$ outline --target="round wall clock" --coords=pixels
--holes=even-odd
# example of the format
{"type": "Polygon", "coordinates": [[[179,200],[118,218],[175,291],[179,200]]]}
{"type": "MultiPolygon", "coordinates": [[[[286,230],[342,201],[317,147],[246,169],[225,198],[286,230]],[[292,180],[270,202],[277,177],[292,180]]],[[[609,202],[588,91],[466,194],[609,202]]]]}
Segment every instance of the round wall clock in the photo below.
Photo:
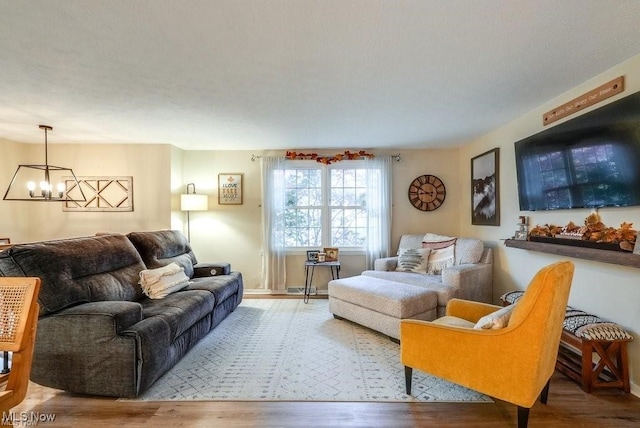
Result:
{"type": "Polygon", "coordinates": [[[433,175],[421,175],[413,180],[410,185],[408,191],[408,196],[411,203],[414,207],[422,211],[432,211],[441,206],[445,199],[446,195],[446,190],[442,181],[437,177],[433,175]]]}

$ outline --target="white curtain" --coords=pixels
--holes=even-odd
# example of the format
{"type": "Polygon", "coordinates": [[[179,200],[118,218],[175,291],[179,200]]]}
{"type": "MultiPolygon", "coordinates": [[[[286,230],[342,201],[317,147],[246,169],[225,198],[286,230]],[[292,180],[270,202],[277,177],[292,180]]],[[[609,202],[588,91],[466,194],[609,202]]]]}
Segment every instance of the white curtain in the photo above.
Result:
{"type": "Polygon", "coordinates": [[[284,290],[286,286],[286,266],[284,213],[285,209],[284,157],[261,157],[262,185],[262,213],[263,223],[262,227],[263,241],[262,252],[263,256],[262,275],[262,288],[270,290],[284,290]]]}
{"type": "Polygon", "coordinates": [[[367,209],[368,221],[367,244],[365,261],[366,269],[373,269],[374,261],[379,258],[388,257],[390,253],[390,242],[392,214],[392,201],[391,197],[392,181],[392,156],[377,156],[364,162],[367,170],[367,209]]]}

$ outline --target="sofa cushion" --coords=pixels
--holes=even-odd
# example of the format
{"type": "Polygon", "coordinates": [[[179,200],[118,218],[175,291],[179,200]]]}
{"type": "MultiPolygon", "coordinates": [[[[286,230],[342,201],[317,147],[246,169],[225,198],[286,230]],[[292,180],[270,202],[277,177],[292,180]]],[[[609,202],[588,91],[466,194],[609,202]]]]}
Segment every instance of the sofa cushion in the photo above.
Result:
{"type": "Polygon", "coordinates": [[[151,317],[157,317],[163,319],[170,329],[170,341],[174,340],[191,327],[199,320],[212,312],[214,307],[214,296],[210,293],[203,290],[183,290],[169,295],[163,299],[156,300],[145,298],[141,300],[143,315],[145,319],[151,317]]]}
{"type": "Polygon", "coordinates": [[[455,255],[455,265],[466,264],[471,264],[478,263],[483,255],[484,247],[483,242],[477,239],[469,238],[459,238],[456,240],[455,255]]]}
{"type": "Polygon", "coordinates": [[[142,259],[148,268],[152,269],[162,267],[174,262],[181,266],[185,269],[185,274],[191,279],[194,275],[194,270],[193,265],[197,263],[197,259],[186,238],[180,231],[174,230],[161,230],[163,231],[141,232],[131,232],[127,236],[139,252],[142,259]]]}
{"type": "Polygon", "coordinates": [[[453,298],[458,297],[458,290],[451,286],[442,283],[442,279],[440,275],[417,274],[410,272],[382,271],[368,270],[363,271],[361,275],[418,286],[431,290],[437,293],[438,299],[438,306],[446,306],[448,301],[453,298]]]}
{"type": "Polygon", "coordinates": [[[423,235],[402,235],[399,242],[397,256],[399,253],[400,249],[409,248],[422,248],[423,235]]]}
{"type": "Polygon", "coordinates": [[[240,272],[232,272],[228,275],[222,275],[207,277],[193,278],[187,288],[189,290],[205,290],[211,293],[215,296],[215,305],[216,307],[231,297],[238,296],[241,298],[242,294],[242,278],[240,272]]]}
{"type": "Polygon", "coordinates": [[[135,301],[143,297],[142,289],[137,285],[139,272],[146,268],[138,252],[125,235],[113,234],[16,245],[0,253],[0,270],[4,276],[6,270],[13,276],[33,276],[40,277],[42,282],[38,300],[40,304],[40,315],[46,315],[78,304],[96,301],[108,301],[112,300],[135,301]]]}

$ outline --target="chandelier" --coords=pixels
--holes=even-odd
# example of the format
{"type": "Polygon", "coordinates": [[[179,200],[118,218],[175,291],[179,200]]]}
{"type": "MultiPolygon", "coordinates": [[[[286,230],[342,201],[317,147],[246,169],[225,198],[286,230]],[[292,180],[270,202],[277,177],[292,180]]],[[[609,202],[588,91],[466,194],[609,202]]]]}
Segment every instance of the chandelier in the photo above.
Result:
{"type": "Polygon", "coordinates": [[[71,168],[48,165],[48,143],[47,132],[53,130],[51,126],[39,124],[39,128],[44,130],[45,138],[45,163],[41,165],[19,165],[5,193],[3,200],[24,201],[66,201],[85,202],[86,198],[76,176],[71,168]]]}

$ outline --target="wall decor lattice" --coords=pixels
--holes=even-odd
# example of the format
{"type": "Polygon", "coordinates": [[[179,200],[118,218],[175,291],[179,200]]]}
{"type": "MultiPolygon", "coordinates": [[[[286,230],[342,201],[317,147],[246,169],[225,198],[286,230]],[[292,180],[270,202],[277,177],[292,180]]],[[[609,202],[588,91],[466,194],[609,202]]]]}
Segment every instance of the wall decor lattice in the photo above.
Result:
{"type": "MultiPolygon", "coordinates": [[[[86,196],[86,202],[66,201],[63,205],[63,211],[69,211],[120,212],[128,212],[133,211],[133,176],[93,176],[91,177],[77,177],[79,185],[86,196]]],[[[66,191],[67,195],[71,197],[80,193],[78,187],[71,177],[65,177],[66,191]]]]}

